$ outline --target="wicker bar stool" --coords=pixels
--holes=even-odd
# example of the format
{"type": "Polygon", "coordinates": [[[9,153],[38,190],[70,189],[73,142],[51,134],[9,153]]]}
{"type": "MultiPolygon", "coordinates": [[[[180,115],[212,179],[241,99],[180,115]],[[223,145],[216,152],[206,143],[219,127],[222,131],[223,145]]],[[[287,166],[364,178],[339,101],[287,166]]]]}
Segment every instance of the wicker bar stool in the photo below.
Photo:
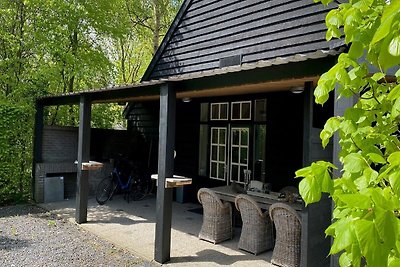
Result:
{"type": "Polygon", "coordinates": [[[235,203],[236,209],[240,211],[241,216],[243,224],[240,238],[238,248],[252,253],[256,255],[260,253],[273,248],[273,242],[272,223],[270,218],[268,212],[263,212],[255,201],[248,195],[240,194],[235,199],[235,203]]]}
{"type": "Polygon", "coordinates": [[[201,188],[198,192],[197,196],[199,201],[203,207],[203,223],[199,235],[199,239],[205,240],[211,242],[215,244],[232,238],[233,234],[232,229],[232,208],[230,203],[226,203],[222,202],[220,198],[211,190],[207,188],[201,188]]]}
{"type": "Polygon", "coordinates": [[[271,260],[272,264],[285,267],[296,267],[300,266],[301,248],[301,218],[293,208],[286,204],[282,203],[276,203],[271,205],[269,209],[269,213],[272,220],[275,225],[276,231],[276,236],[275,245],[272,256],[271,260]]]}

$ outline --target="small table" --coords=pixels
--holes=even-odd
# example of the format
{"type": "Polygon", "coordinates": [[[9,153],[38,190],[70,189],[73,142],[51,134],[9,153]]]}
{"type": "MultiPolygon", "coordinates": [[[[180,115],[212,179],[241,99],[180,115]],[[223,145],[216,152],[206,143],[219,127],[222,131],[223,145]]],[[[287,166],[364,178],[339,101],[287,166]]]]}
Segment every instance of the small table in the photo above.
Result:
{"type": "MultiPolygon", "coordinates": [[[[166,178],[165,184],[165,188],[171,188],[183,186],[192,184],[192,178],[184,177],[185,176],[172,175],[174,176],[170,178],[166,178]]],[[[151,177],[151,179],[158,180],[158,174],[152,174],[151,177]]]]}
{"type": "MultiPolygon", "coordinates": [[[[268,210],[271,205],[278,202],[282,202],[290,206],[296,210],[297,211],[302,211],[304,206],[300,203],[290,203],[286,201],[283,198],[282,200],[278,198],[279,193],[273,192],[272,192],[268,194],[262,194],[266,196],[262,196],[264,197],[249,194],[259,205],[262,209],[268,210]]],[[[230,186],[222,186],[218,187],[210,188],[212,190],[223,200],[235,203],[235,197],[239,194],[246,194],[243,192],[239,192],[230,186]]]]}

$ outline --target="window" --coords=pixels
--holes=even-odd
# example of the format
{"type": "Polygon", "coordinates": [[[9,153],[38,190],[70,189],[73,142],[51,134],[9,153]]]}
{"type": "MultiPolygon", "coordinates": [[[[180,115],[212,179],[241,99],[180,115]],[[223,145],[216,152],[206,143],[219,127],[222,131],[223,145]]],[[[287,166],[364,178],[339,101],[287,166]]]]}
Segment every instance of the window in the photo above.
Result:
{"type": "Polygon", "coordinates": [[[228,118],[228,103],[212,103],[211,106],[211,120],[227,120],[228,118]]]}
{"type": "Polygon", "coordinates": [[[251,101],[242,101],[240,102],[232,102],[231,105],[231,120],[250,120],[251,118],[251,101]]]}

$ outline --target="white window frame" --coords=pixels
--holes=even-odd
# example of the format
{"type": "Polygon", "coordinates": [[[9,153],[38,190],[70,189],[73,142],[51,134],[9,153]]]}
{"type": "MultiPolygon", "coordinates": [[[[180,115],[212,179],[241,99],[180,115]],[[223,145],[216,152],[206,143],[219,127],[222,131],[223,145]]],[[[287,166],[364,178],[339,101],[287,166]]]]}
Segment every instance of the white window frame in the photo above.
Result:
{"type": "Polygon", "coordinates": [[[224,121],[228,120],[229,116],[229,102],[219,102],[217,103],[211,103],[210,108],[210,120],[213,121],[224,121]],[[221,109],[222,105],[226,105],[227,109],[226,116],[226,118],[221,118],[221,109]],[[213,118],[213,106],[218,106],[218,114],[217,118],[213,118]]]}
{"type": "Polygon", "coordinates": [[[231,102],[231,120],[234,121],[246,121],[251,120],[252,114],[252,101],[237,101],[235,102],[231,102]],[[248,103],[250,104],[250,108],[249,117],[247,118],[243,118],[242,113],[242,107],[244,103],[248,103]],[[234,119],[233,116],[233,105],[235,104],[239,104],[239,117],[238,119],[234,119]]]}

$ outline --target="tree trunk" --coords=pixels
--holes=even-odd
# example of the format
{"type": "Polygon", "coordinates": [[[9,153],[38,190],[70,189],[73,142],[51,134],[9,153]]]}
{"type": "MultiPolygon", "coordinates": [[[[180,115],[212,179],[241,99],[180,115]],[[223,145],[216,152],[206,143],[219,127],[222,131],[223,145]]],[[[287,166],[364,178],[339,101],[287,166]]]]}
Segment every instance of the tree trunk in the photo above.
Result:
{"type": "MultiPolygon", "coordinates": [[[[78,32],[76,28],[73,31],[72,35],[70,36],[71,46],[71,50],[75,61],[76,58],[78,46],[78,32]]],[[[71,69],[71,73],[72,72],[68,82],[68,92],[72,93],[74,91],[75,71],[75,63],[74,63],[71,69]]],[[[75,126],[75,119],[73,105],[70,105],[69,108],[70,125],[75,126]]]]}
{"type": "Polygon", "coordinates": [[[161,8],[159,0],[153,0],[154,17],[154,21],[153,40],[153,51],[152,55],[154,56],[157,51],[159,44],[160,35],[161,21],[161,12],[160,8],[161,8]]]}

